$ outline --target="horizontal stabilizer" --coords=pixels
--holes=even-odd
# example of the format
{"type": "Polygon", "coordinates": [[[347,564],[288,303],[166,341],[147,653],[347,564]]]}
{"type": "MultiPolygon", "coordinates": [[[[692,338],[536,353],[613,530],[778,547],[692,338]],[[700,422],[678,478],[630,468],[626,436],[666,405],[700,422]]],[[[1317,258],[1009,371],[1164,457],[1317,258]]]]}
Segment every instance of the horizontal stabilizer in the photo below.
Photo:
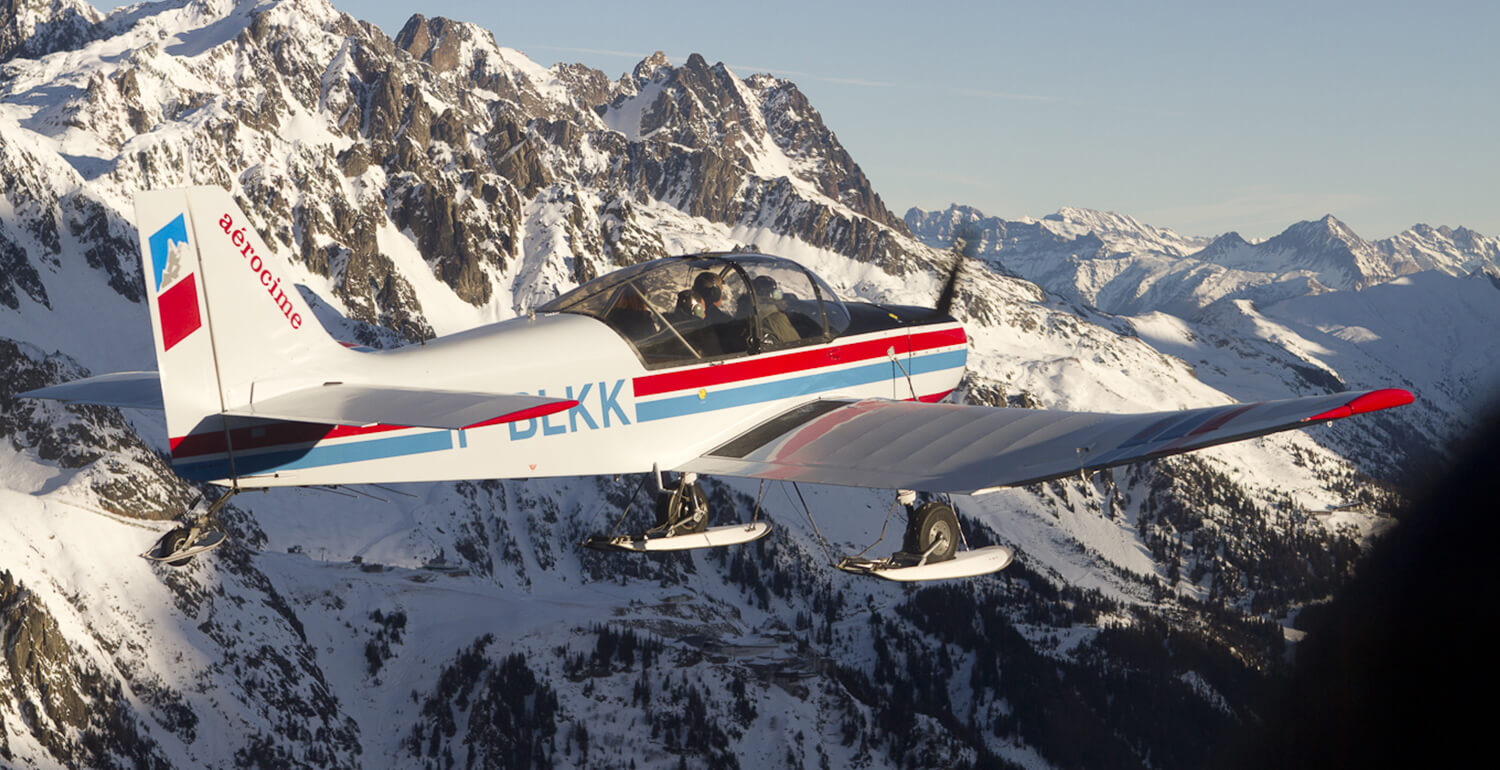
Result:
{"type": "Polygon", "coordinates": [[[158,373],[154,371],[138,371],[106,374],[19,393],[20,397],[48,399],[74,403],[92,404],[125,408],[164,409],[158,373]]]}
{"type": "Polygon", "coordinates": [[[457,429],[529,419],[564,411],[577,405],[578,401],[528,395],[463,392],[330,383],[324,385],[301,389],[227,410],[226,414],[245,417],[353,426],[380,424],[445,429],[457,429]]]}

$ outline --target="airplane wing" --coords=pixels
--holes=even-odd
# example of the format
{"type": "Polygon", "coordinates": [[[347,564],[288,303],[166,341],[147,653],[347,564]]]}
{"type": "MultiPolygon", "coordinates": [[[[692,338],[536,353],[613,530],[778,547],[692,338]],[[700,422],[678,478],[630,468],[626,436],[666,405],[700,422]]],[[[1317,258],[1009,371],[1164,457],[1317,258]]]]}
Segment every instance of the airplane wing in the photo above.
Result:
{"type": "Polygon", "coordinates": [[[1178,412],[1108,414],[878,400],[811,402],[779,415],[681,467],[681,471],[877,488],[975,494],[1202,448],[1410,403],[1414,397],[1406,390],[1388,389],[1295,399],[1219,406],[1178,412]]]}
{"type": "Polygon", "coordinates": [[[101,375],[19,393],[19,397],[50,399],[66,402],[92,404],[125,408],[164,409],[158,374],[154,371],[135,371],[101,375]]]}
{"type": "MultiPolygon", "coordinates": [[[[379,424],[446,429],[456,429],[528,419],[562,411],[577,405],[578,401],[518,394],[502,394],[368,386],[337,383],[306,388],[226,410],[226,414],[255,418],[354,426],[379,424]]],[[[163,409],[158,372],[115,372],[24,392],[18,396],[119,407],[163,409]]]]}

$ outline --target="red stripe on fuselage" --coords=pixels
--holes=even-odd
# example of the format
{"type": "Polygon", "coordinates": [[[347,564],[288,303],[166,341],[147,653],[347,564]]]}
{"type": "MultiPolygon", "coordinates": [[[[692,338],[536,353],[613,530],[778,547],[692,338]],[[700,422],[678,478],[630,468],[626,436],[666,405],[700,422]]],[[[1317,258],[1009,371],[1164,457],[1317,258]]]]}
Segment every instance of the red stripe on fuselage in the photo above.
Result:
{"type": "Polygon", "coordinates": [[[800,350],[784,354],[770,354],[717,364],[639,377],[633,381],[635,397],[642,397],[835,366],[886,357],[892,347],[897,354],[915,353],[937,348],[966,344],[966,332],[960,327],[913,334],[900,334],[827,347],[800,350]]]}
{"type": "Polygon", "coordinates": [[[953,388],[949,390],[943,391],[937,393],[920,396],[915,400],[925,403],[936,403],[941,401],[953,392],[953,388]]]}

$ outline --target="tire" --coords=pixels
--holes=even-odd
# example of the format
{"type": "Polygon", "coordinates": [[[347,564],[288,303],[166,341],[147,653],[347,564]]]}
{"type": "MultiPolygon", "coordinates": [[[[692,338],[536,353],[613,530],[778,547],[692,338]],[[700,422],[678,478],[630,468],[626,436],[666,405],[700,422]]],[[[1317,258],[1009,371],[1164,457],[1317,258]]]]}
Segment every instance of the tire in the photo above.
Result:
{"type": "MultiPolygon", "coordinates": [[[[189,528],[184,526],[172,530],[165,535],[161,542],[160,550],[163,555],[169,554],[180,548],[187,539],[190,533],[189,528]]],[[[181,559],[165,562],[168,566],[179,567],[186,565],[195,557],[188,556],[181,559]]]]}
{"type": "Polygon", "coordinates": [[[903,548],[906,553],[919,557],[941,538],[944,542],[927,558],[928,564],[952,559],[959,543],[959,527],[956,515],[952,508],[940,501],[929,501],[917,507],[910,515],[903,548]]]}
{"type": "Polygon", "coordinates": [[[660,527],[676,523],[683,519],[699,514],[697,519],[677,529],[677,534],[699,533],[707,529],[707,501],[705,492],[699,484],[693,483],[684,488],[679,487],[658,496],[656,526],[660,527]]]}

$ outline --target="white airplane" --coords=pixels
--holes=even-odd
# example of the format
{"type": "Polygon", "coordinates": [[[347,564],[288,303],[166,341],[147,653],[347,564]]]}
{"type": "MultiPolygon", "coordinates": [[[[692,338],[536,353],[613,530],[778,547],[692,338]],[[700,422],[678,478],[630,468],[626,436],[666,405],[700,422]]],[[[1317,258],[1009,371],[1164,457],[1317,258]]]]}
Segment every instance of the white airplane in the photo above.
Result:
{"type": "MultiPolygon", "coordinates": [[[[959,552],[959,524],[951,507],[934,499],[918,506],[911,491],[971,495],[1168,455],[1410,403],[1411,393],[1392,389],[1148,414],[1079,413],[937,403],[957,387],[965,371],[968,341],[962,326],[941,310],[840,300],[824,281],[793,261],[757,254],[702,254],[653,260],[605,275],[540,306],[533,314],[391,350],[350,349],[327,334],[290,281],[289,265],[268,247],[225,189],[203,187],[140,193],[135,204],[159,372],[121,372],[30,391],[25,396],[165,411],[173,470],[182,477],[231,487],[224,499],[243,488],[611,474],[656,474],[658,525],[642,534],[593,538],[587,545],[622,551],[651,551],[743,543],[769,531],[764,522],[707,528],[707,505],[697,474],[901,490],[909,521],[902,551],[885,559],[846,558],[840,568],[899,581],[980,575],[1004,568],[1013,554],[1001,546],[959,552]],[[676,482],[663,482],[662,470],[681,474],[676,482]]],[[[223,540],[222,533],[197,530],[159,547],[155,558],[176,563],[223,540]]]]}

